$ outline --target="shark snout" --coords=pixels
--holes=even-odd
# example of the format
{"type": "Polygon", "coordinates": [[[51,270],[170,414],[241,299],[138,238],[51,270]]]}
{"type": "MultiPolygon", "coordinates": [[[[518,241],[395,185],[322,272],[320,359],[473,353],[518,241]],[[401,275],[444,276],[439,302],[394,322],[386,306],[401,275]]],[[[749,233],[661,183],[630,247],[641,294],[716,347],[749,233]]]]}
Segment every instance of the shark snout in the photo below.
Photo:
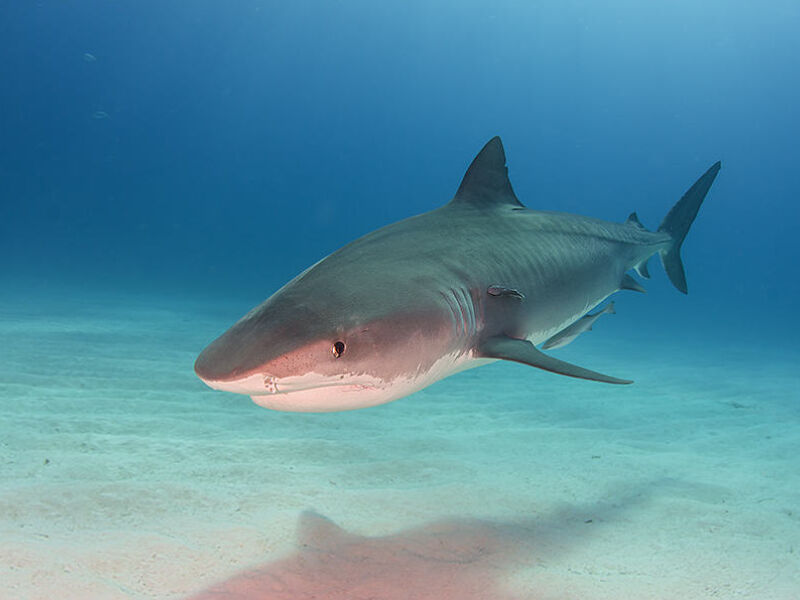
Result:
{"type": "Polygon", "coordinates": [[[236,360],[235,351],[231,344],[227,344],[223,336],[215,341],[203,350],[196,360],[194,366],[195,373],[208,386],[217,390],[243,394],[263,394],[274,393],[276,379],[265,373],[263,369],[243,365],[240,361],[236,360]]]}
{"type": "Polygon", "coordinates": [[[258,385],[262,391],[265,383],[257,380],[270,374],[266,364],[276,356],[269,351],[271,336],[261,328],[249,329],[240,322],[214,340],[200,353],[195,362],[194,369],[197,376],[214,389],[249,393],[253,390],[242,387],[258,385]]]}

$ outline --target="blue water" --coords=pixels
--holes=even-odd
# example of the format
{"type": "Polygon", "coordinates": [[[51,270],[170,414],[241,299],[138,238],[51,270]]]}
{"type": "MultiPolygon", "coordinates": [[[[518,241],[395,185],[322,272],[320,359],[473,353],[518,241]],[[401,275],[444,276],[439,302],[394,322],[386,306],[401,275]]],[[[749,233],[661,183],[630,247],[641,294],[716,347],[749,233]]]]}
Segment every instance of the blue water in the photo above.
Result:
{"type": "MultiPolygon", "coordinates": [[[[800,7],[790,0],[762,7],[746,2],[521,2],[287,3],[33,2],[5,4],[0,21],[2,91],[0,177],[3,212],[0,234],[4,278],[101,283],[133,289],[150,286],[200,293],[204,290],[250,290],[258,297],[340,245],[387,222],[436,207],[450,198],[472,156],[495,133],[504,138],[512,181],[522,202],[531,206],[620,220],[636,209],[647,226],[655,226],[675,199],[713,162],[721,158],[724,168],[688,241],[685,252],[693,303],[786,325],[799,290],[792,273],[799,249],[793,231],[798,220],[796,142],[800,136],[798,71],[800,7]]],[[[659,290],[648,302],[648,310],[676,301],[659,290]]]]}
{"type": "MultiPolygon", "coordinates": [[[[189,381],[191,360],[206,342],[295,274],[347,242],[384,224],[440,206],[451,198],[472,157],[492,135],[502,135],[514,190],[525,205],[621,221],[635,209],[646,226],[655,227],[672,204],[717,159],[723,168],[683,248],[690,295],[677,294],[654,259],[647,296],[620,296],[615,317],[604,317],[603,328],[642,341],[642,354],[692,350],[694,358],[724,380],[726,352],[751,368],[753,390],[759,373],[771,372],[781,355],[796,356],[800,203],[797,141],[800,137],[800,3],[778,0],[764,4],[734,0],[650,2],[615,0],[609,2],[547,1],[269,2],[42,0],[0,6],[0,292],[4,319],[63,317],[130,301],[176,312],[201,305],[207,331],[192,330],[180,347],[181,382],[189,381]]],[[[788,381],[778,402],[789,408],[796,399],[796,382],[788,381]]],[[[593,337],[590,348],[613,361],[614,350],[593,337]]],[[[55,345],[51,359],[63,366],[70,349],[55,345]]],[[[0,401],[12,405],[16,388],[4,387],[0,401]]]]}

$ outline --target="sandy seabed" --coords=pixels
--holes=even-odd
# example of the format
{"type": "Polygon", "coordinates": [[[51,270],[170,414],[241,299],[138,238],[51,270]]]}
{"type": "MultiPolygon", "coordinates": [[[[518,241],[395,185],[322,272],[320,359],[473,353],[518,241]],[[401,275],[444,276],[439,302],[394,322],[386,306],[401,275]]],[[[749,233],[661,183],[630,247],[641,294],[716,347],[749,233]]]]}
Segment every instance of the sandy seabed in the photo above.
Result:
{"type": "Polygon", "coordinates": [[[497,364],[465,372],[391,405],[347,413],[317,415],[278,413],[257,407],[246,398],[207,390],[193,375],[192,362],[201,347],[240,315],[242,308],[169,297],[49,292],[36,297],[6,294],[0,312],[0,599],[138,599],[271,600],[298,599],[582,600],[713,599],[795,600],[800,597],[800,386],[797,350],[723,347],[711,337],[646,339],[643,332],[596,331],[558,354],[597,370],[636,379],[634,386],[607,386],[554,376],[519,365],[497,364]]]}

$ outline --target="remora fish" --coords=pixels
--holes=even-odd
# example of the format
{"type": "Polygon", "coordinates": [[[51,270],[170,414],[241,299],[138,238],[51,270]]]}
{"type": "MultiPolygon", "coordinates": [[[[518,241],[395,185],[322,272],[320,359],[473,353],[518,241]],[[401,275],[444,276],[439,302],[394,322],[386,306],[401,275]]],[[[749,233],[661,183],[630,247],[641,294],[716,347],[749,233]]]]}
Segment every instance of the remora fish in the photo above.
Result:
{"type": "Polygon", "coordinates": [[[618,289],[642,289],[626,272],[631,269],[645,275],[648,258],[659,252],[669,278],[680,292],[688,291],[679,249],[721,165],[716,162],[678,201],[655,232],[646,231],[637,221],[620,224],[576,215],[527,209],[518,201],[508,178],[503,144],[497,136],[488,142],[470,165],[453,200],[441,208],[386,226],[350,243],[300,274],[237,322],[199,354],[194,371],[211,388],[249,395],[259,406],[290,411],[338,411],[373,406],[404,397],[454,373],[502,358],[568,376],[611,383],[630,383],[546,355],[534,347],[580,318],[618,289]]]}
{"type": "Polygon", "coordinates": [[[595,313],[591,313],[584,316],[551,337],[542,344],[542,349],[552,349],[562,347],[567,345],[573,341],[581,334],[587,331],[591,331],[593,325],[600,316],[607,313],[616,314],[614,307],[614,302],[612,301],[601,310],[595,313]]]}

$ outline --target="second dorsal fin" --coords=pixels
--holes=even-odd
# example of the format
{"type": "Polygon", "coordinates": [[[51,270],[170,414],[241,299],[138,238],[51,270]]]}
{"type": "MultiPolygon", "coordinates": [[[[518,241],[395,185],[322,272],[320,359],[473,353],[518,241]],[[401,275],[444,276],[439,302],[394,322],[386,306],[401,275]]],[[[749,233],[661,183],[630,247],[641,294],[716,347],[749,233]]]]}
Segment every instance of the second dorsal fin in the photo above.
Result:
{"type": "Polygon", "coordinates": [[[497,206],[504,206],[523,207],[515,195],[509,179],[504,149],[499,136],[494,136],[483,148],[472,162],[462,180],[457,192],[450,205],[454,206],[467,205],[479,208],[491,208],[497,206]]]}
{"type": "Polygon", "coordinates": [[[646,230],[646,229],[640,221],[636,212],[632,212],[628,217],[625,222],[626,225],[633,225],[639,229],[646,230]]]}

